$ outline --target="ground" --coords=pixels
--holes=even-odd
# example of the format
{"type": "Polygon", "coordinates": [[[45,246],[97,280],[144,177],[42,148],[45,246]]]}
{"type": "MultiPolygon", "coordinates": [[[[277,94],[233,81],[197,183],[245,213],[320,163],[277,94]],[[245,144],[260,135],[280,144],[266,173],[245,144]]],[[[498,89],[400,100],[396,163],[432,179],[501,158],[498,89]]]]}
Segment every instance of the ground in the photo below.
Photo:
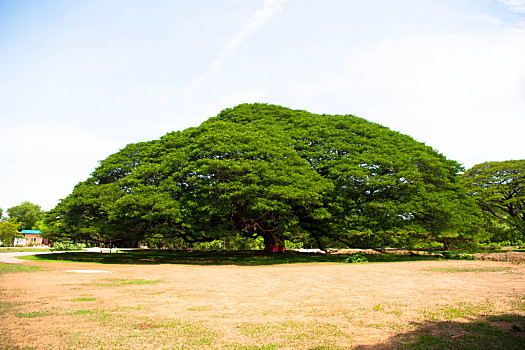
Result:
{"type": "Polygon", "coordinates": [[[7,271],[0,275],[0,349],[310,349],[354,349],[441,348],[474,349],[481,345],[485,348],[525,349],[525,264],[489,261],[446,261],[351,264],[324,263],[256,266],[146,265],[129,265],[26,261],[23,266],[39,266],[21,272],[7,271]]]}

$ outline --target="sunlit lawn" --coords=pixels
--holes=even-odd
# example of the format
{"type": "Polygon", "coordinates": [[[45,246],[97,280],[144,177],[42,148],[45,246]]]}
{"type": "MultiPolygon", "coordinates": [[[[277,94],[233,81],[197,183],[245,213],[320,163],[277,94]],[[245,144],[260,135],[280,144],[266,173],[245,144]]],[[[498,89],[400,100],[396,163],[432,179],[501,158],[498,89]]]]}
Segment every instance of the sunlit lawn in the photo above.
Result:
{"type": "Polygon", "coordinates": [[[19,247],[0,247],[0,253],[4,253],[23,252],[47,252],[51,250],[48,248],[39,248],[19,247]]]}

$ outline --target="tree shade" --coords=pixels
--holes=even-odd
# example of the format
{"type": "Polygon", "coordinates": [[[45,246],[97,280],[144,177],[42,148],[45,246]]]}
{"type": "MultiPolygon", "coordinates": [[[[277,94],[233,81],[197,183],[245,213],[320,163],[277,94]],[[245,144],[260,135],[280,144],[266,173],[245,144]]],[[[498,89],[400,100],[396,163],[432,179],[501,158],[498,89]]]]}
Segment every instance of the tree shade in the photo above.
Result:
{"type": "Polygon", "coordinates": [[[101,162],[99,167],[50,213],[46,222],[53,226],[54,236],[121,244],[156,237],[168,240],[178,239],[190,243],[210,241],[232,235],[247,237],[263,237],[267,250],[281,250],[285,239],[299,240],[322,247],[333,244],[358,247],[412,246],[416,244],[439,242],[446,247],[470,241],[476,237],[477,207],[458,182],[458,174],[462,169],[460,165],[410,137],[351,115],[319,115],[268,104],[243,104],[223,111],[198,127],[170,133],[157,140],[129,145],[101,162]]]}

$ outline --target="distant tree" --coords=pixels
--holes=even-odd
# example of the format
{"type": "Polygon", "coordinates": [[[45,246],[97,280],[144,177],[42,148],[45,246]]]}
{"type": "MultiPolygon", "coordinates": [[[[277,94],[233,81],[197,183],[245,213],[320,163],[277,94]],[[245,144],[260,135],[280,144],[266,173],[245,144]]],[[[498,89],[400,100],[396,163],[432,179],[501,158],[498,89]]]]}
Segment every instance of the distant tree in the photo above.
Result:
{"type": "Polygon", "coordinates": [[[41,231],[43,238],[44,236],[46,239],[50,232],[50,228],[46,224],[44,221],[45,220],[39,220],[41,221],[37,221],[33,226],[32,229],[41,231]]]}
{"type": "Polygon", "coordinates": [[[20,229],[21,223],[15,218],[10,218],[9,220],[0,222],[0,240],[4,246],[13,246],[14,238],[21,237],[20,233],[20,229]]]}
{"type": "Polygon", "coordinates": [[[4,209],[0,208],[0,221],[3,221],[5,219],[3,215],[3,210],[4,209]]]}
{"type": "Polygon", "coordinates": [[[474,198],[480,209],[489,217],[487,221],[490,226],[500,230],[505,226],[512,230],[518,238],[523,240],[525,237],[525,160],[510,160],[498,162],[487,162],[476,165],[465,172],[462,176],[462,180],[467,190],[468,195],[474,198]]]}
{"type": "Polygon", "coordinates": [[[26,201],[21,204],[7,209],[7,212],[10,218],[16,218],[21,224],[21,229],[24,230],[32,229],[36,222],[43,220],[45,214],[39,205],[35,204],[26,201]]]}

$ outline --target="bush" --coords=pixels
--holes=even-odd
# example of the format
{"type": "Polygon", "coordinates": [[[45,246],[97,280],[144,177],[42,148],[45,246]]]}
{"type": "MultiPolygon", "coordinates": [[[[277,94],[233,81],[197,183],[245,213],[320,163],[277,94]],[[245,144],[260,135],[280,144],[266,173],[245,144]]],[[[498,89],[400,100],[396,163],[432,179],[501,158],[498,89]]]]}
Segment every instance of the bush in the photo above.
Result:
{"type": "Polygon", "coordinates": [[[470,254],[464,254],[456,252],[448,251],[443,251],[442,253],[441,251],[441,256],[446,259],[461,260],[476,260],[476,258],[474,255],[470,254]]]}
{"type": "Polygon", "coordinates": [[[53,247],[50,249],[53,251],[66,251],[77,250],[81,250],[87,246],[83,243],[76,243],[65,241],[61,241],[53,243],[53,247]]]}
{"type": "Polygon", "coordinates": [[[222,240],[215,240],[208,242],[204,242],[194,243],[192,248],[198,250],[220,250],[224,249],[224,245],[222,240]]]}
{"type": "Polygon", "coordinates": [[[476,260],[476,257],[474,255],[470,254],[460,254],[460,259],[463,260],[476,260]]]}
{"type": "Polygon", "coordinates": [[[368,262],[368,260],[365,253],[363,252],[359,252],[357,253],[351,254],[347,257],[345,261],[348,263],[364,263],[368,262]]]}
{"type": "Polygon", "coordinates": [[[294,242],[287,240],[284,241],[286,250],[296,249],[300,249],[304,247],[304,246],[303,242],[294,242]]]}

